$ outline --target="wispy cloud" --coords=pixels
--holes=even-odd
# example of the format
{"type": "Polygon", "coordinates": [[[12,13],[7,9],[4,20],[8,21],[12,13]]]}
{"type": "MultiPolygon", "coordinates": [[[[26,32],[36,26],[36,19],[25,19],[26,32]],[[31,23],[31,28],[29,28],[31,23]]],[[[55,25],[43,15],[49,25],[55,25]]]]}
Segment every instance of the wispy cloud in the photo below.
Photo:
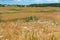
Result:
{"type": "Polygon", "coordinates": [[[58,3],[60,1],[58,0],[34,0],[35,3],[58,3]]]}
{"type": "Polygon", "coordinates": [[[45,1],[52,2],[59,2],[59,0],[47,0],[45,1]]]}
{"type": "Polygon", "coordinates": [[[24,0],[13,0],[17,2],[23,1],[24,0]]]}
{"type": "Polygon", "coordinates": [[[35,2],[40,2],[42,0],[32,0],[35,2]]]}
{"type": "Polygon", "coordinates": [[[33,4],[36,3],[34,4],[39,3],[60,3],[60,0],[0,0],[0,3],[5,4],[33,4]]]}

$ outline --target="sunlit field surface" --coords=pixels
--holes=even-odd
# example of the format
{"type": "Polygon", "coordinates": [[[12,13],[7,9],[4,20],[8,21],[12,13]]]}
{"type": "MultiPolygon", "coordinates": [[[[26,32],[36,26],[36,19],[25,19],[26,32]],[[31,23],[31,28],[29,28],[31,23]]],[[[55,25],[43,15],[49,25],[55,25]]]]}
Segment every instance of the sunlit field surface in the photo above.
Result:
{"type": "Polygon", "coordinates": [[[0,7],[0,40],[60,40],[60,7],[0,7]]]}

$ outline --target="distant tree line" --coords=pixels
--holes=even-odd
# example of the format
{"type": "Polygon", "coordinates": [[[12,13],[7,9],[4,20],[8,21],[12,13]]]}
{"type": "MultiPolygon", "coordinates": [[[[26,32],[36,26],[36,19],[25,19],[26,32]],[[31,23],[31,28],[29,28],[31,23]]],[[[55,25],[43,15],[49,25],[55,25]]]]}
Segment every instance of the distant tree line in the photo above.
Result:
{"type": "Polygon", "coordinates": [[[7,4],[9,5],[5,4],[0,4],[0,7],[12,6],[20,7],[24,7],[26,5],[11,5],[7,4]]]}
{"type": "Polygon", "coordinates": [[[49,4],[33,4],[27,6],[34,7],[60,7],[60,3],[51,3],[49,4]]]}
{"type": "Polygon", "coordinates": [[[6,5],[0,4],[0,7],[4,7],[6,5]]]}
{"type": "Polygon", "coordinates": [[[11,6],[23,7],[60,7],[60,3],[51,3],[49,4],[36,4],[24,5],[8,5],[4,4],[6,5],[0,4],[0,7],[11,6]]]}

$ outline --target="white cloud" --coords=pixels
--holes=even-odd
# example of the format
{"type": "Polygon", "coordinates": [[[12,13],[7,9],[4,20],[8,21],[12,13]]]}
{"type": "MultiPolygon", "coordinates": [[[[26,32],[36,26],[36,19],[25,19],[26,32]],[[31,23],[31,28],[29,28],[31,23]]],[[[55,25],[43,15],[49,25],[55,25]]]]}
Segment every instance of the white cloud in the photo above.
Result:
{"type": "Polygon", "coordinates": [[[26,2],[37,3],[56,3],[60,2],[59,0],[13,0],[16,2],[26,2]]]}
{"type": "Polygon", "coordinates": [[[36,2],[40,2],[42,0],[33,0],[36,2]]]}
{"type": "Polygon", "coordinates": [[[21,0],[13,0],[17,2],[23,1],[21,0]]]}
{"type": "Polygon", "coordinates": [[[59,2],[59,0],[46,0],[49,2],[54,2],[52,3],[56,2],[59,2]]]}
{"type": "Polygon", "coordinates": [[[58,0],[34,0],[35,3],[45,3],[43,2],[48,3],[56,3],[60,1],[58,0]]]}
{"type": "Polygon", "coordinates": [[[41,0],[34,0],[35,3],[39,3],[41,0]]]}

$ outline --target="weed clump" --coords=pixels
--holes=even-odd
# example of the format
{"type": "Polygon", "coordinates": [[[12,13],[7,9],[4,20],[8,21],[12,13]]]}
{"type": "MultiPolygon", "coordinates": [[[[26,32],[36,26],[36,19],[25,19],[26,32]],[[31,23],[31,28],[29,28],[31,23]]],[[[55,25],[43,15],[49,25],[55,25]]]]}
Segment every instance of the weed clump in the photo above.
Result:
{"type": "Polygon", "coordinates": [[[3,21],[0,17],[0,22],[4,22],[3,21]]]}
{"type": "Polygon", "coordinates": [[[27,22],[34,20],[33,19],[33,17],[31,15],[30,17],[26,17],[25,20],[27,22]]]}
{"type": "Polygon", "coordinates": [[[26,23],[27,22],[38,20],[38,18],[34,16],[35,17],[30,16],[28,17],[27,17],[24,19],[26,23]]]}
{"type": "Polygon", "coordinates": [[[50,35],[50,40],[56,40],[56,39],[55,35],[51,34],[53,35],[50,35]]]}

